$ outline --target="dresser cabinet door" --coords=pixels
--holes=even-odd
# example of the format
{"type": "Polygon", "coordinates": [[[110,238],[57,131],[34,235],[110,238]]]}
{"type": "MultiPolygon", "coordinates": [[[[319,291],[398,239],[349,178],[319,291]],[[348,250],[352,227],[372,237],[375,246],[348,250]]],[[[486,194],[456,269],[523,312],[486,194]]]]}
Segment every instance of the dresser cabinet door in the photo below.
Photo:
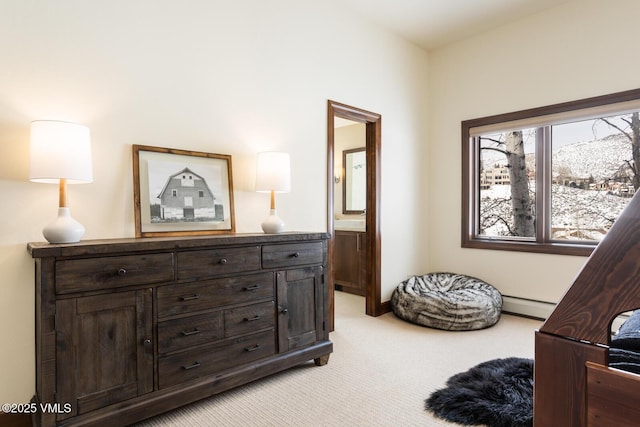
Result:
{"type": "Polygon", "coordinates": [[[324,314],[324,272],[322,266],[308,267],[277,272],[278,333],[279,352],[284,352],[310,345],[324,338],[325,333],[324,314]]]}
{"type": "Polygon", "coordinates": [[[72,412],[58,417],[60,419],[81,414],[153,391],[152,289],[57,300],[56,305],[56,351],[57,401],[72,403],[72,412]]]}

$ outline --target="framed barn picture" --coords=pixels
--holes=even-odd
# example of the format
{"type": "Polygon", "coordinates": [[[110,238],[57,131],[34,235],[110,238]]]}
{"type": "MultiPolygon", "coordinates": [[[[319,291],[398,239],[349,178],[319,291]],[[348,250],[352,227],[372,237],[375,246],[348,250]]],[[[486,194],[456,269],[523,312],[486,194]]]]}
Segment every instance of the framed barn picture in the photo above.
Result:
{"type": "Polygon", "coordinates": [[[235,233],[231,156],[225,155],[139,145],[133,145],[134,202],[136,237],[150,237],[192,235],[226,234],[235,233]]]}

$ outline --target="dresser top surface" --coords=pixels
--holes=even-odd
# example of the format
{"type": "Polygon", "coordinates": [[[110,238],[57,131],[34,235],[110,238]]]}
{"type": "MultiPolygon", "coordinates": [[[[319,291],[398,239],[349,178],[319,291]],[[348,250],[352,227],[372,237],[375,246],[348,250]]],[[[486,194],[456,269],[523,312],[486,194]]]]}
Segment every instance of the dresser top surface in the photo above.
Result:
{"type": "Polygon", "coordinates": [[[32,242],[27,244],[27,249],[33,258],[56,257],[109,254],[121,252],[154,251],[204,248],[209,247],[258,244],[301,243],[314,240],[325,240],[329,238],[329,234],[324,232],[286,232],[281,234],[241,233],[200,236],[169,237],[129,238],[84,240],[77,243],[63,244],[52,244],[45,242],[32,242]]]}

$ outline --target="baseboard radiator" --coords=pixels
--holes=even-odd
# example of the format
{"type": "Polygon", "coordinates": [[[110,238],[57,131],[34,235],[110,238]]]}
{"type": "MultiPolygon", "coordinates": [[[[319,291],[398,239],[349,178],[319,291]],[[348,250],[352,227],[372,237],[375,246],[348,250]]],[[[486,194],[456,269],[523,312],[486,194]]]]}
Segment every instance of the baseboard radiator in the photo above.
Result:
{"type": "Polygon", "coordinates": [[[509,296],[503,296],[503,303],[502,312],[509,314],[513,314],[537,319],[544,320],[549,316],[557,304],[509,296]]]}
{"type": "MultiPolygon", "coordinates": [[[[556,305],[553,303],[545,302],[510,296],[503,296],[503,303],[502,312],[508,314],[512,314],[541,320],[545,320],[552,312],[556,305]]],[[[623,322],[628,318],[629,314],[624,312],[615,318],[612,323],[612,331],[617,331],[623,322]]]]}

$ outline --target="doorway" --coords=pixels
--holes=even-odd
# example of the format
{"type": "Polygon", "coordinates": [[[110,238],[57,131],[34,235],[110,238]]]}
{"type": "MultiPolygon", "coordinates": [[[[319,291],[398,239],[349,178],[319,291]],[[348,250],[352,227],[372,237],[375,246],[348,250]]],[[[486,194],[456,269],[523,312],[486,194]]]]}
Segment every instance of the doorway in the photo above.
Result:
{"type": "Polygon", "coordinates": [[[381,115],[329,100],[327,122],[328,148],[327,165],[328,193],[327,229],[331,235],[328,244],[328,270],[330,309],[330,330],[334,330],[334,293],[335,273],[333,260],[335,251],[334,189],[336,173],[334,158],[335,154],[335,126],[336,118],[365,124],[366,189],[365,220],[364,258],[365,286],[365,311],[367,315],[378,316],[389,311],[387,304],[381,304],[381,245],[380,222],[380,192],[381,170],[381,115]]]}

